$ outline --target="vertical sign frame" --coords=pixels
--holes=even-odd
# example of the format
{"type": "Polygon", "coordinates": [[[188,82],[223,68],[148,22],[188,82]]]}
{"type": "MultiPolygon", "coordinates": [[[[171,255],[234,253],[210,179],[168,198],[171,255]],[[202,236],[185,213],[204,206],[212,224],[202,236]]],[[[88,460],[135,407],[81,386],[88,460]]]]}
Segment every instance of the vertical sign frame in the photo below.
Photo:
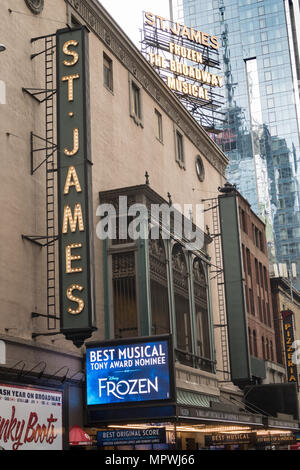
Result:
{"type": "Polygon", "coordinates": [[[227,320],[227,326],[229,345],[230,366],[232,382],[238,386],[242,386],[251,382],[252,375],[249,346],[248,329],[248,325],[245,300],[245,291],[243,275],[243,261],[241,251],[239,224],[238,202],[236,193],[218,196],[222,245],[222,253],[224,274],[227,320]]]}
{"type": "Polygon", "coordinates": [[[92,201],[92,175],[90,125],[89,74],[88,29],[83,26],[72,29],[61,29],[56,32],[57,50],[57,132],[58,154],[58,204],[60,296],[61,332],[78,347],[82,346],[85,340],[90,337],[95,329],[94,295],[93,238],[92,201]]]}
{"type": "Polygon", "coordinates": [[[286,358],[286,362],[287,376],[288,383],[295,383],[298,387],[298,378],[297,365],[293,362],[292,358],[295,348],[293,348],[294,338],[293,313],[291,310],[286,310],[281,312],[283,324],[284,346],[286,358]]]}

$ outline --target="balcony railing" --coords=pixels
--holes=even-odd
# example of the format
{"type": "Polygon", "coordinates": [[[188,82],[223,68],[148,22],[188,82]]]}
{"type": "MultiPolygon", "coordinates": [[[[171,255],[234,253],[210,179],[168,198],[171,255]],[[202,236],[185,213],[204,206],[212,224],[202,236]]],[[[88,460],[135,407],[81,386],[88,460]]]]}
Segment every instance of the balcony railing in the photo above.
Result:
{"type": "Polygon", "coordinates": [[[210,359],[198,356],[195,355],[187,351],[184,351],[179,349],[175,349],[175,356],[178,361],[182,364],[192,367],[196,369],[199,369],[207,372],[214,373],[214,366],[217,362],[210,359]]]}

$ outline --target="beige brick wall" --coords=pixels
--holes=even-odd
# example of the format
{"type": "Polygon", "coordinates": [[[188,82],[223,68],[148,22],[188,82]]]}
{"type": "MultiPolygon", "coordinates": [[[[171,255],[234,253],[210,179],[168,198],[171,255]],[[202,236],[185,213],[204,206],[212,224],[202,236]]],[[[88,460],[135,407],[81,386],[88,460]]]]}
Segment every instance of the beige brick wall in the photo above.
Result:
{"type": "MultiPolygon", "coordinates": [[[[63,0],[46,1],[42,14],[37,16],[31,14],[23,0],[2,0],[0,7],[0,41],[6,44],[7,50],[0,54],[0,79],[6,82],[6,105],[0,105],[0,120],[1,172],[0,199],[2,219],[0,227],[1,246],[0,267],[0,291],[1,315],[0,334],[31,340],[31,331],[46,331],[46,319],[31,319],[31,311],[46,313],[46,279],[45,250],[20,239],[22,234],[32,235],[45,233],[45,167],[40,168],[34,175],[30,176],[30,147],[29,142],[30,130],[39,135],[44,136],[44,107],[22,92],[22,87],[43,87],[44,75],[43,56],[30,61],[30,54],[39,51],[44,42],[30,43],[31,37],[53,33],[67,22],[66,5],[63,0]],[[9,8],[18,12],[8,12],[9,8]]],[[[129,98],[128,71],[92,32],[89,36],[90,44],[90,71],[93,178],[94,226],[98,221],[95,214],[99,201],[98,193],[105,190],[145,183],[145,170],[149,173],[151,187],[166,199],[170,191],[173,203],[197,205],[204,198],[217,197],[217,187],[224,185],[224,178],[203,155],[206,177],[203,183],[199,182],[195,168],[195,158],[199,151],[188,138],[184,137],[186,169],[181,169],[175,161],[174,124],[165,112],[146,91],[142,89],[144,127],[137,126],[129,114],[129,98]],[[103,85],[103,50],[113,59],[114,89],[112,94],[103,85]],[[163,115],[163,127],[164,143],[160,144],[155,135],[155,107],[163,115]]],[[[104,320],[103,310],[102,245],[95,235],[96,307],[98,333],[94,334],[93,339],[102,339],[104,320]]],[[[51,344],[60,348],[77,351],[70,342],[66,342],[62,336],[50,338],[39,337],[37,342],[51,344]]],[[[212,301],[214,313],[218,324],[216,280],[212,282],[212,301]]],[[[205,223],[212,229],[211,210],[205,213],[205,223]]],[[[217,356],[220,361],[220,345],[217,331],[216,344],[217,356]]],[[[214,263],[213,243],[208,250],[214,263]]],[[[200,141],[204,138],[199,134],[200,141]]]]}

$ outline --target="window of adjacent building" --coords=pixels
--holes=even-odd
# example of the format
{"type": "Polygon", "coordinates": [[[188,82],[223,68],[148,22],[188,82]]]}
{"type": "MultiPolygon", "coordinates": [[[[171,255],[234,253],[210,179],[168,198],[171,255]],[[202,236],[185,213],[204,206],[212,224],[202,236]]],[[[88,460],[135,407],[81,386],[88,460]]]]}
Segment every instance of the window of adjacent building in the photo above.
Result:
{"type": "Polygon", "coordinates": [[[162,117],[161,113],[156,109],[155,110],[155,123],[156,133],[156,137],[162,144],[163,142],[163,132],[162,117]]]}
{"type": "Polygon", "coordinates": [[[262,46],[262,54],[266,55],[267,54],[269,53],[269,46],[266,44],[262,46]]]}
{"type": "Polygon", "coordinates": [[[241,227],[244,232],[247,233],[247,227],[246,214],[244,210],[242,208],[240,211],[240,217],[241,227]]]}
{"type": "Polygon", "coordinates": [[[246,250],[247,264],[248,274],[251,275],[251,261],[250,252],[248,248],[246,250]]]}
{"type": "Polygon", "coordinates": [[[269,122],[275,122],[276,120],[276,116],[275,112],[269,112],[269,122]]]}
{"type": "Polygon", "coordinates": [[[258,301],[259,313],[259,318],[261,322],[263,322],[262,307],[262,305],[260,297],[259,296],[257,297],[258,301]]]}
{"type": "Polygon", "coordinates": [[[124,253],[113,254],[112,259],[112,271],[113,293],[114,323],[115,338],[121,338],[134,337],[138,335],[137,306],[136,281],[135,266],[135,256],[134,252],[130,252],[124,253]]]}
{"type": "Polygon", "coordinates": [[[265,19],[260,19],[259,22],[259,27],[262,29],[266,27],[266,23],[265,19]]]}
{"type": "Polygon", "coordinates": [[[141,95],[141,89],[137,82],[130,76],[129,78],[129,82],[130,104],[130,115],[133,119],[136,124],[141,126],[142,128],[143,126],[142,106],[141,95]]]}
{"type": "Polygon", "coordinates": [[[266,71],[264,75],[265,75],[265,79],[266,81],[270,81],[272,80],[272,76],[271,71],[266,71]]]}
{"type": "Polygon", "coordinates": [[[262,353],[263,359],[266,359],[265,348],[265,340],[263,335],[261,340],[262,342],[262,353]]]}
{"type": "Polygon", "coordinates": [[[175,144],[176,160],[179,165],[181,168],[185,168],[184,146],[183,135],[176,127],[175,130],[175,144]]]}
{"type": "Polygon", "coordinates": [[[265,32],[261,32],[261,41],[267,41],[268,38],[267,33],[268,32],[263,31],[265,32]]]}
{"type": "Polygon", "coordinates": [[[257,331],[253,330],[253,352],[255,357],[259,356],[258,355],[257,344],[257,339],[256,332],[257,331]]]}
{"type": "Polygon", "coordinates": [[[273,343],[271,339],[270,341],[270,351],[271,361],[275,360],[274,359],[273,346],[273,343]]]}
{"type": "Polygon", "coordinates": [[[250,355],[253,355],[252,338],[252,336],[250,328],[248,328],[249,345],[250,347],[250,355]]]}
{"type": "Polygon", "coordinates": [[[255,259],[255,264],[256,280],[257,284],[259,284],[259,277],[258,262],[256,258],[255,259]]]}
{"type": "Polygon", "coordinates": [[[270,85],[266,85],[266,93],[268,94],[272,94],[273,92],[273,88],[272,84],[268,84],[270,85]]]}
{"type": "Polygon", "coordinates": [[[268,361],[269,357],[269,341],[267,337],[266,342],[266,358],[268,361]]]}
{"type": "Polygon", "coordinates": [[[251,314],[254,315],[255,315],[255,311],[254,302],[253,292],[251,288],[249,288],[249,296],[250,302],[251,314]]]}
{"type": "Polygon", "coordinates": [[[111,91],[113,91],[113,63],[111,59],[104,53],[103,54],[103,71],[104,85],[111,91]]]}

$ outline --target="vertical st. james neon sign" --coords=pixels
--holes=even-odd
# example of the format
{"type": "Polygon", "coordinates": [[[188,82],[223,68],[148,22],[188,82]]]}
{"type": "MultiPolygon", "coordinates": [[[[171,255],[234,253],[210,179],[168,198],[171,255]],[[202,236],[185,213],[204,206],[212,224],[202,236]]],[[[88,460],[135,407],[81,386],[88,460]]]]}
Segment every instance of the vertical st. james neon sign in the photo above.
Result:
{"type": "Polygon", "coordinates": [[[89,99],[89,75],[88,32],[86,27],[71,29],[57,30],[57,129],[58,151],[58,197],[60,277],[60,295],[61,329],[66,338],[72,340],[76,346],[80,347],[86,338],[90,337],[94,329],[94,276],[93,272],[92,201],[90,132],[89,99]]]}

